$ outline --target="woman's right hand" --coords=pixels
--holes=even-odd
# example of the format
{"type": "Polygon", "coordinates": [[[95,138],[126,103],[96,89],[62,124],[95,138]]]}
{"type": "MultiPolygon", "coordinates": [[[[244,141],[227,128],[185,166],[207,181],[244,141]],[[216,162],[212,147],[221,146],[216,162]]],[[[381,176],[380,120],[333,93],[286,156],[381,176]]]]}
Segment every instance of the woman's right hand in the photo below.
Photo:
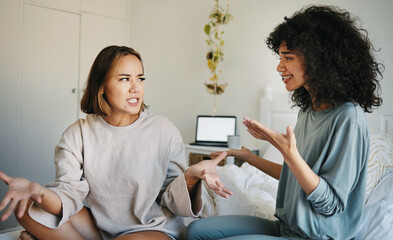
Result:
{"type": "MultiPolygon", "coordinates": [[[[247,148],[243,146],[242,145],[241,149],[232,149],[226,150],[227,154],[227,156],[232,156],[238,159],[245,161],[247,161],[253,153],[247,148]]],[[[211,153],[210,156],[215,158],[215,157],[219,156],[222,152],[213,152],[215,153],[211,153]]]]}
{"type": "Polygon", "coordinates": [[[17,207],[17,213],[15,213],[20,219],[23,215],[27,207],[29,200],[30,199],[39,204],[42,202],[43,194],[43,187],[37,183],[33,183],[26,179],[22,178],[17,178],[11,177],[0,171],[0,179],[6,184],[7,184],[9,189],[0,204],[0,211],[4,210],[9,204],[7,209],[1,217],[0,220],[5,221],[15,210],[17,207]]]}

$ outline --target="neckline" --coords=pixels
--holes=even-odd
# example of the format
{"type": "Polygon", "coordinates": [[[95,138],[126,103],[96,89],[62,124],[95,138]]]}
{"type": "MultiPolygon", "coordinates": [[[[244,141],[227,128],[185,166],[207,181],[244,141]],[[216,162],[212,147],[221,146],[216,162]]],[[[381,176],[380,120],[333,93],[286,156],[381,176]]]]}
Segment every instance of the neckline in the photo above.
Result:
{"type": "Polygon", "coordinates": [[[139,125],[140,122],[145,118],[146,114],[146,112],[144,111],[142,112],[141,112],[138,118],[132,123],[128,125],[122,126],[116,126],[112,125],[105,121],[105,120],[102,116],[98,116],[99,121],[106,127],[115,130],[122,130],[132,128],[135,126],[139,125]]]}

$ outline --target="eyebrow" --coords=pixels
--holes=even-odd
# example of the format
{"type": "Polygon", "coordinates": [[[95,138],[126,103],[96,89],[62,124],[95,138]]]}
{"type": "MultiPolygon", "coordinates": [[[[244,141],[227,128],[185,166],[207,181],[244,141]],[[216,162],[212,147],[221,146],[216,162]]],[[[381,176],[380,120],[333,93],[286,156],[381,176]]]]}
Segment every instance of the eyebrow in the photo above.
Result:
{"type": "Polygon", "coordinates": [[[286,51],[284,52],[279,52],[282,54],[296,54],[294,52],[286,51]]]}
{"type": "MultiPolygon", "coordinates": [[[[128,76],[128,77],[132,75],[128,74],[122,73],[117,75],[118,76],[128,76]]],[[[136,75],[138,76],[144,76],[144,73],[140,74],[136,75]]]]}

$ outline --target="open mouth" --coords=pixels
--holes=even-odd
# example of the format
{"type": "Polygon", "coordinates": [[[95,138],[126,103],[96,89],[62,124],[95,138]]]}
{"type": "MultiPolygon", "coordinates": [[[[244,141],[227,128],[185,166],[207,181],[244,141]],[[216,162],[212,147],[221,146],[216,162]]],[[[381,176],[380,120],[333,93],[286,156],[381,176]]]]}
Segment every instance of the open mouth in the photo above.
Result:
{"type": "Polygon", "coordinates": [[[131,103],[134,104],[132,103],[137,103],[138,102],[138,98],[131,98],[127,100],[127,102],[131,103]]]}
{"type": "Polygon", "coordinates": [[[286,76],[280,76],[282,77],[282,81],[288,80],[289,78],[293,77],[293,75],[290,75],[286,76]]]}
{"type": "Polygon", "coordinates": [[[281,78],[282,82],[286,84],[289,80],[289,79],[293,77],[292,73],[291,75],[283,76],[281,74],[281,78]]]}

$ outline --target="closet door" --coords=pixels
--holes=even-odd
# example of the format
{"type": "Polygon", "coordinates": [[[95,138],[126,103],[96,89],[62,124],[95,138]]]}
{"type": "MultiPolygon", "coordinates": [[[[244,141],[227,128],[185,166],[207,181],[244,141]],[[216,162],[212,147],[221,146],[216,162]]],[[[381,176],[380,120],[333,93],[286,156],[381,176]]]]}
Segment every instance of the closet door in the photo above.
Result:
{"type": "Polygon", "coordinates": [[[21,82],[19,92],[19,119],[17,135],[18,142],[17,163],[18,174],[31,180],[43,184],[54,179],[55,172],[53,160],[54,154],[54,148],[65,128],[76,120],[78,111],[77,100],[77,95],[75,91],[78,87],[79,43],[80,15],[63,11],[25,4],[23,10],[23,18],[21,42],[21,82]]]}

